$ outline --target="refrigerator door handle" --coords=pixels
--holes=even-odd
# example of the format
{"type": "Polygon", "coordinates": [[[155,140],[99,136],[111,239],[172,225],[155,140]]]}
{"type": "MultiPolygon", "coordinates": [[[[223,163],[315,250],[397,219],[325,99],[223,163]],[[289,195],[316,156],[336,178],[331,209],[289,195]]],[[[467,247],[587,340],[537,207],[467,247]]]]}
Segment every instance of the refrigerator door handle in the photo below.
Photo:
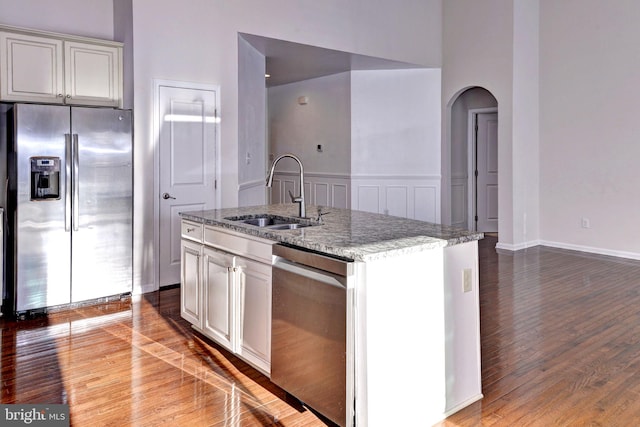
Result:
{"type": "Polygon", "coordinates": [[[79,225],[79,164],[78,141],[78,134],[73,134],[73,148],[72,152],[73,156],[73,205],[72,209],[73,217],[73,231],[78,231],[79,225]]]}
{"type": "Polygon", "coordinates": [[[71,217],[72,213],[71,196],[71,173],[72,151],[71,134],[65,134],[65,211],[64,215],[65,219],[65,232],[69,232],[71,229],[71,217]]]}

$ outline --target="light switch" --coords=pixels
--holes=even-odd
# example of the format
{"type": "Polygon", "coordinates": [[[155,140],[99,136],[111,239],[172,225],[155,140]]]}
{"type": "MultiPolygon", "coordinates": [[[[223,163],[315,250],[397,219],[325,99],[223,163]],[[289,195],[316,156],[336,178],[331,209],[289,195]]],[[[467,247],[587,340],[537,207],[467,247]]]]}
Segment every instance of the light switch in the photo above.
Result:
{"type": "Polygon", "coordinates": [[[472,269],[468,268],[467,268],[463,270],[463,292],[468,292],[472,291],[472,269]]]}

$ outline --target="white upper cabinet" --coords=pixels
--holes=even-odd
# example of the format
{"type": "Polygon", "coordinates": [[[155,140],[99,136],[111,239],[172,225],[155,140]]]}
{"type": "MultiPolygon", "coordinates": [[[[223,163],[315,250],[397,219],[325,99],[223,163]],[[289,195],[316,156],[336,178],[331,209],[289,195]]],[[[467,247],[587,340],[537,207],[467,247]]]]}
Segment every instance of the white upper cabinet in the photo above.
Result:
{"type": "Polygon", "coordinates": [[[11,101],[38,102],[77,105],[87,105],[121,107],[123,87],[122,80],[122,43],[22,30],[16,31],[6,27],[0,27],[0,101],[11,101]]]}
{"type": "Polygon", "coordinates": [[[71,104],[119,106],[122,88],[120,75],[121,71],[121,48],[76,42],[65,42],[65,84],[67,103],[71,104]]]}
{"type": "Polygon", "coordinates": [[[62,103],[64,90],[63,57],[63,41],[54,39],[20,34],[16,35],[5,32],[0,32],[0,61],[2,65],[1,69],[0,94],[2,100],[13,101],[32,101],[52,103],[62,103]]]}

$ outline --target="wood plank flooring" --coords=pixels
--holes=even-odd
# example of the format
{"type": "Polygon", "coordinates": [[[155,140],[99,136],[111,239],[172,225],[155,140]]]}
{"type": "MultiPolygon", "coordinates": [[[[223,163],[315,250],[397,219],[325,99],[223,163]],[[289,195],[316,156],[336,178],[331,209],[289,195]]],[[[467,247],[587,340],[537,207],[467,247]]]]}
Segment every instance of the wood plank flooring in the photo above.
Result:
{"type": "MultiPolygon", "coordinates": [[[[517,252],[496,253],[494,237],[480,241],[480,279],[483,399],[441,422],[437,426],[640,426],[640,262],[539,247],[517,252]]],[[[2,403],[69,403],[73,426],[282,426],[311,427],[328,425],[249,366],[196,333],[179,316],[179,289],[151,293],[131,300],[78,309],[20,322],[0,318],[2,355],[0,367],[2,403]]],[[[402,365],[402,354],[398,354],[398,366],[402,365]]],[[[405,375],[411,371],[401,367],[405,375]]]]}
{"type": "Polygon", "coordinates": [[[640,426],[640,262],[542,247],[536,247],[522,251],[495,253],[495,238],[487,238],[481,242],[480,273],[482,378],[484,398],[438,424],[444,426],[640,426]]]}
{"type": "Polygon", "coordinates": [[[16,322],[0,319],[2,352],[0,362],[2,386],[2,403],[64,403],[70,405],[71,426],[288,426],[305,427],[330,425],[319,418],[270,382],[266,377],[193,331],[179,315],[179,288],[144,295],[129,301],[112,303],[52,314],[46,317],[16,322]]]}

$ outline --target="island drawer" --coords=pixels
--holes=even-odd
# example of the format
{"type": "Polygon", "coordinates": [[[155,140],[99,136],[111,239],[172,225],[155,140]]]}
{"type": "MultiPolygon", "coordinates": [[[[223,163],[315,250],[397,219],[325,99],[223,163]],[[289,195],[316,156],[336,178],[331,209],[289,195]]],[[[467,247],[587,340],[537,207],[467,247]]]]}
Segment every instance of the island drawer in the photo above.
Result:
{"type": "Polygon", "coordinates": [[[229,230],[223,230],[219,228],[209,227],[205,227],[204,232],[204,244],[210,246],[230,252],[235,254],[266,263],[271,264],[272,254],[272,246],[274,242],[256,237],[234,232],[229,230]]]}
{"type": "Polygon", "coordinates": [[[203,228],[202,224],[185,220],[182,220],[181,225],[181,236],[188,239],[197,241],[202,243],[203,228]]]}

